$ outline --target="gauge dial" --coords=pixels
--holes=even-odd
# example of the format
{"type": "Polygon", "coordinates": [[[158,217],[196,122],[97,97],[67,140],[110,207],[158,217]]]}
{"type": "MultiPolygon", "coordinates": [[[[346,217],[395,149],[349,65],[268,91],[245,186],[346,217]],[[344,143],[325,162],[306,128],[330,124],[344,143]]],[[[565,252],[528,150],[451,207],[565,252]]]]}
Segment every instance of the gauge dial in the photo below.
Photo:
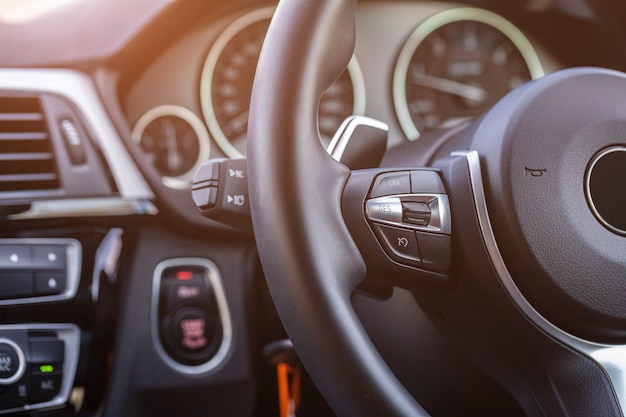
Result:
{"type": "Polygon", "coordinates": [[[480,114],[492,107],[506,93],[529,80],[544,76],[542,66],[536,53],[525,35],[505,18],[488,11],[475,8],[457,8],[444,11],[424,21],[411,35],[400,52],[394,74],[393,87],[394,103],[399,121],[408,140],[417,140],[420,133],[439,126],[449,126],[480,114]]]}
{"type": "Polygon", "coordinates": [[[208,134],[201,120],[191,111],[182,107],[171,105],[165,105],[154,108],[146,113],[138,120],[132,133],[133,142],[138,143],[153,165],[162,175],[163,184],[171,188],[188,188],[198,167],[209,158],[210,150],[210,143],[208,134]]]}
{"type": "MultiPolygon", "coordinates": [[[[255,10],[242,16],[225,29],[215,42],[205,61],[201,79],[200,94],[203,113],[210,133],[224,153],[231,158],[237,158],[245,155],[246,147],[248,112],[255,70],[264,38],[274,11],[274,6],[255,10]]],[[[364,86],[362,74],[354,56],[345,72],[330,86],[321,98],[318,120],[318,125],[324,145],[328,145],[332,136],[345,118],[353,114],[363,114],[365,109],[364,86]]]]}

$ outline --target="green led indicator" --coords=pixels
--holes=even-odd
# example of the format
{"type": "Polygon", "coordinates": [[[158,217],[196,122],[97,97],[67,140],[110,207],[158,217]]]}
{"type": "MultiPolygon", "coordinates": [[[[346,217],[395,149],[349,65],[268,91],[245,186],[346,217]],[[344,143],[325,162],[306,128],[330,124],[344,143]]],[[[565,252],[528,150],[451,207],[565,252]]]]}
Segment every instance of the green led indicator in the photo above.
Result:
{"type": "Polygon", "coordinates": [[[51,373],[54,371],[54,367],[51,365],[41,365],[40,367],[40,371],[43,373],[51,373]]]}

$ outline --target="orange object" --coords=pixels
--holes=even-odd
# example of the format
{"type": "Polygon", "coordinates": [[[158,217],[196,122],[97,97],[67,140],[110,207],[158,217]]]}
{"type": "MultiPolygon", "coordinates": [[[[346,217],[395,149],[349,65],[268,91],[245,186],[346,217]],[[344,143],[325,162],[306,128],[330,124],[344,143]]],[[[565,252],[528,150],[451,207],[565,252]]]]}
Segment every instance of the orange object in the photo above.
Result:
{"type": "Polygon", "coordinates": [[[298,408],[300,403],[300,369],[284,363],[277,364],[278,393],[280,417],[295,417],[298,408]]]}

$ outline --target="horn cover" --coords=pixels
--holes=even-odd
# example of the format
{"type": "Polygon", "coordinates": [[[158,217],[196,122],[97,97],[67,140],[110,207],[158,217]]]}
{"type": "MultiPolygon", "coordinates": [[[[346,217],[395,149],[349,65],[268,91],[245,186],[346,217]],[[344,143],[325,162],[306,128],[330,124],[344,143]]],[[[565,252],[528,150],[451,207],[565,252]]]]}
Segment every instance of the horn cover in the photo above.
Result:
{"type": "MultiPolygon", "coordinates": [[[[614,217],[623,206],[626,189],[626,177],[611,172],[620,165],[608,160],[602,176],[597,175],[590,192],[589,185],[593,164],[606,149],[622,149],[626,144],[626,75],[617,72],[592,68],[580,68],[560,72],[529,84],[511,93],[478,122],[471,131],[474,136],[472,148],[480,152],[488,208],[499,249],[517,286],[536,310],[555,325],[572,334],[593,341],[615,343],[626,341],[626,236],[606,225],[592,204],[599,199],[589,196],[602,190],[602,207],[614,217]]],[[[623,224],[624,218],[618,216],[614,223],[623,224]]]]}

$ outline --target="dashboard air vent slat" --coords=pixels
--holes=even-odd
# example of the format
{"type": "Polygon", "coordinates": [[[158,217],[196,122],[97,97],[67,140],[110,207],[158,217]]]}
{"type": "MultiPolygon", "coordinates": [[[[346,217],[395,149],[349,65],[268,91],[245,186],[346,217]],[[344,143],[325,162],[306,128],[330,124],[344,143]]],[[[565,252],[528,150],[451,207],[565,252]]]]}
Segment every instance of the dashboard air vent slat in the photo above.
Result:
{"type": "Polygon", "coordinates": [[[55,189],[59,187],[59,180],[49,133],[39,98],[35,97],[14,97],[0,96],[0,192],[7,191],[27,191],[55,189]]]}

